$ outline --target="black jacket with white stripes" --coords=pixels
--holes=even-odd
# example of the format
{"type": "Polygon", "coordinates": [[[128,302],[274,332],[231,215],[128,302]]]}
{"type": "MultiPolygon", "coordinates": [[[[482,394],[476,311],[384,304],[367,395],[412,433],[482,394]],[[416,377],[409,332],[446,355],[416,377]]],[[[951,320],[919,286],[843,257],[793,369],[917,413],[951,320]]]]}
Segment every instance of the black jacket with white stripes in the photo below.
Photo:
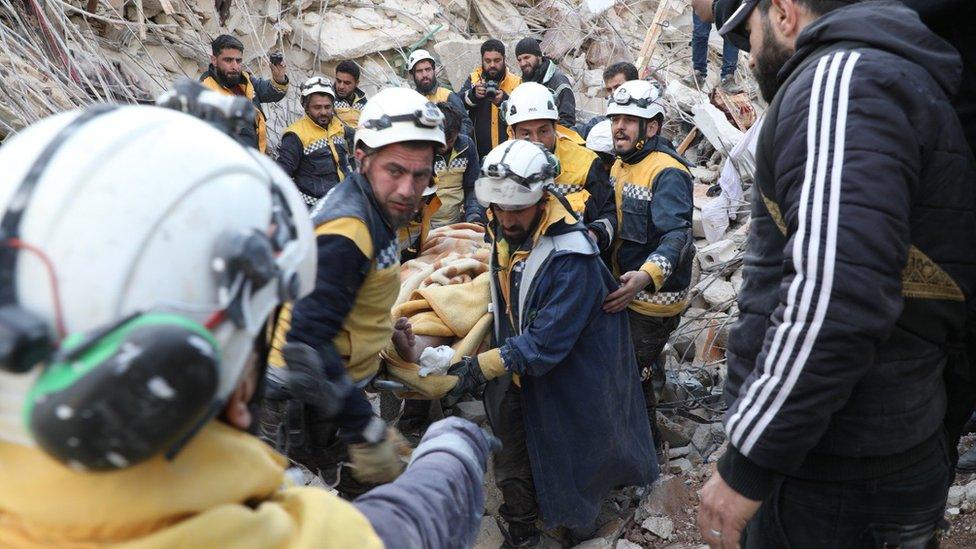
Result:
{"type": "Polygon", "coordinates": [[[962,336],[966,304],[976,288],[976,167],[949,99],[958,85],[961,66],[957,53],[922,24],[914,12],[895,2],[864,2],[832,11],[809,25],[798,37],[796,53],[778,75],[782,84],[767,114],[757,151],[757,179],[740,302],[740,319],[729,337],[726,428],[731,444],[718,469],[732,488],[750,499],[763,500],[779,475],[838,482],[875,478],[911,465],[937,450],[946,401],[942,372],[962,336]]]}

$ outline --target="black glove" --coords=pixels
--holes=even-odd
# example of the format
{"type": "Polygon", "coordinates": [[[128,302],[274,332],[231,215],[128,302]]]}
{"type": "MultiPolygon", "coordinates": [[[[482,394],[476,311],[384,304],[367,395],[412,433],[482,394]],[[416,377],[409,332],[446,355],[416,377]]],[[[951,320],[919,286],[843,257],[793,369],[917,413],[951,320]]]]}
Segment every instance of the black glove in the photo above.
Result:
{"type": "Polygon", "coordinates": [[[448,394],[453,397],[458,397],[472,393],[487,382],[476,357],[463,357],[462,360],[450,366],[447,372],[448,375],[453,375],[458,377],[458,381],[456,385],[448,394]]]}
{"type": "Polygon", "coordinates": [[[336,417],[343,409],[345,399],[353,387],[348,378],[331,381],[328,378],[323,358],[320,353],[308,345],[301,343],[286,343],[281,350],[286,363],[288,372],[288,388],[293,398],[319,410],[327,417],[336,417]]]}

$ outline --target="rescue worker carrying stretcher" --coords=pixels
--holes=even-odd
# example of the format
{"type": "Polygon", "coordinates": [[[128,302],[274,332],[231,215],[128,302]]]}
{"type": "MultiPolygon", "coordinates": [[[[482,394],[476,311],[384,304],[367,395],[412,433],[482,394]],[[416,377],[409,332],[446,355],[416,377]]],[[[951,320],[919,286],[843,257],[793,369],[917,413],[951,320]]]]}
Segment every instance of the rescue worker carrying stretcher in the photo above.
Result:
{"type": "Polygon", "coordinates": [[[405,88],[387,88],[373,97],[362,111],[355,136],[354,151],[358,170],[330,192],[312,212],[318,250],[318,269],[315,287],[309,296],[297,302],[293,310],[284,309],[277,322],[268,372],[269,388],[263,434],[290,457],[317,472],[346,495],[360,494],[368,484],[393,480],[403,467],[397,454],[406,445],[397,432],[375,416],[362,388],[379,370],[379,351],[389,342],[394,331],[389,313],[399,292],[399,263],[398,230],[408,224],[420,205],[422,193],[431,186],[434,149],[444,145],[441,111],[416,92],[405,88]],[[306,389],[322,377],[341,380],[347,376],[358,388],[345,394],[345,409],[336,420],[323,413],[316,391],[306,389]],[[344,471],[350,458],[354,467],[344,471]]]}
{"type": "Polygon", "coordinates": [[[591,538],[602,501],[611,488],[628,485],[646,486],[655,480],[658,470],[628,329],[627,316],[621,313],[609,314],[602,309],[604,300],[617,286],[586,229],[569,210],[564,198],[554,189],[559,163],[543,145],[512,139],[497,147],[486,156],[476,190],[479,201],[492,212],[488,230],[492,242],[490,287],[495,323],[493,349],[453,364],[447,372],[460,377],[451,394],[455,396],[476,392],[487,381],[484,400],[493,431],[504,442],[494,462],[496,481],[505,501],[499,511],[505,522],[506,547],[531,547],[540,540],[536,521],[540,514],[546,528],[565,527],[572,542],[591,538]]]}

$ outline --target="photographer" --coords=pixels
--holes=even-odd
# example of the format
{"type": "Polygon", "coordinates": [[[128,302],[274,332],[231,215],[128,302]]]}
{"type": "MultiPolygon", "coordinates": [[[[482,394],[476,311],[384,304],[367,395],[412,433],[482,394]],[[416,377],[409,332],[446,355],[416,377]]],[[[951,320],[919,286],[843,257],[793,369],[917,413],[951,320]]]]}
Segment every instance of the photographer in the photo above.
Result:
{"type": "Polygon", "coordinates": [[[460,94],[473,124],[479,159],[484,157],[491,149],[507,139],[507,126],[502,116],[500,105],[521,82],[519,77],[508,72],[505,62],[505,47],[499,40],[489,39],[481,45],[482,66],[471,73],[461,89],[460,94]]]}

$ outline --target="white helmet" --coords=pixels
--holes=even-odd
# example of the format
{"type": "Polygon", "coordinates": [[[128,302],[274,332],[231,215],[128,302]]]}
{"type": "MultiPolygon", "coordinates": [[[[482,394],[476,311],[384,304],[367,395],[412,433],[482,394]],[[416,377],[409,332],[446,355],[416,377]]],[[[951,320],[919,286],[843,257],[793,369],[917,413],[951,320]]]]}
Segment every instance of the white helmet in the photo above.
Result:
{"type": "MultiPolygon", "coordinates": [[[[15,370],[5,356],[0,373],[0,440],[26,444],[37,443],[52,452],[32,421],[30,436],[22,423],[26,403],[36,411],[43,403],[26,392],[37,389],[60,362],[73,368],[87,360],[70,356],[84,348],[72,342],[79,333],[94,338],[100,330],[138,320],[165,313],[197,328],[198,337],[179,340],[184,344],[211,343],[199,351],[214,360],[206,402],[208,411],[192,421],[207,421],[237,385],[266,320],[280,303],[307,295],[315,285],[316,251],[312,225],[296,186],[268,157],[241,145],[206,122],[175,111],[149,106],[101,106],[52,116],[20,132],[0,148],[0,217],[7,239],[0,251],[0,280],[4,309],[37,320],[48,342],[62,337],[59,352],[39,359],[48,365],[35,386],[42,368],[29,361],[15,370]]],[[[164,372],[141,385],[160,398],[183,402],[179,384],[166,383],[164,372]]],[[[135,346],[123,362],[123,352],[109,356],[122,371],[150,354],[135,346]]],[[[183,362],[164,352],[156,357],[165,371],[184,376],[183,362]]],[[[131,391],[112,377],[113,395],[139,399],[148,391],[131,391]]],[[[130,459],[120,451],[105,455],[115,468],[146,458],[130,459]]],[[[72,417],[72,407],[58,407],[58,420],[72,417]]],[[[119,413],[115,418],[130,427],[131,419],[119,413]]],[[[159,424],[135,423],[148,431],[159,424]]],[[[130,440],[146,433],[125,433],[130,440]]],[[[68,463],[74,460],[54,454],[68,463]]]]}
{"type": "Polygon", "coordinates": [[[436,105],[414,90],[400,87],[385,88],[371,98],[361,112],[354,140],[354,149],[358,147],[360,142],[371,148],[375,149],[394,143],[414,141],[426,141],[443,146],[445,142],[443,126],[443,115],[436,105]]]}
{"type": "Polygon", "coordinates": [[[422,49],[418,49],[411,53],[408,59],[407,66],[408,71],[412,72],[415,65],[421,61],[425,60],[429,60],[433,66],[435,62],[433,56],[426,50],[422,49]]]}
{"type": "Polygon", "coordinates": [[[587,135],[586,142],[586,147],[595,152],[612,154],[614,151],[612,135],[612,124],[610,120],[603,120],[592,127],[587,135]]]}
{"type": "Polygon", "coordinates": [[[505,106],[505,122],[510,126],[521,122],[535,120],[549,120],[558,121],[559,115],[553,94],[546,86],[533,82],[527,82],[521,84],[513,90],[505,106]]]}
{"type": "Polygon", "coordinates": [[[606,114],[609,117],[620,114],[629,115],[649,120],[664,113],[664,109],[660,102],[660,91],[657,86],[646,80],[631,80],[618,87],[609,99],[606,114]]]}
{"type": "Polygon", "coordinates": [[[497,146],[486,155],[482,163],[481,176],[475,183],[476,198],[482,206],[487,207],[493,204],[502,209],[521,209],[539,202],[542,198],[546,185],[552,184],[559,171],[558,161],[542,145],[524,140],[509,140],[497,146]]]}
{"type": "Polygon", "coordinates": [[[305,81],[300,87],[302,99],[316,93],[323,93],[330,96],[334,101],[336,98],[336,94],[332,80],[323,76],[313,76],[305,81]]]}

